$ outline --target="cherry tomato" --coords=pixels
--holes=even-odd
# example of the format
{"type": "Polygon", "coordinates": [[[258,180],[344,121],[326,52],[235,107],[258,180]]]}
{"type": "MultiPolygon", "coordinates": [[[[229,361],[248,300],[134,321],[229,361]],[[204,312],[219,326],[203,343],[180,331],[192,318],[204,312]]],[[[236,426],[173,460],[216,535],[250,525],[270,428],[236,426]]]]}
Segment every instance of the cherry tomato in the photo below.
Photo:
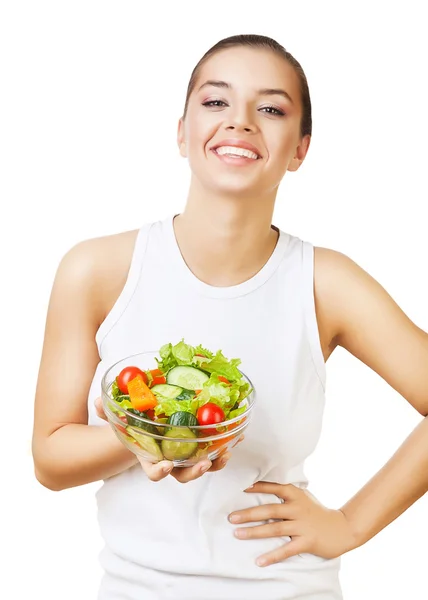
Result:
{"type": "MultiPolygon", "coordinates": [[[[199,425],[205,425],[218,424],[225,420],[225,416],[224,411],[217,405],[213,403],[206,403],[198,409],[197,414],[197,418],[199,425]]],[[[217,430],[215,429],[210,429],[204,430],[204,434],[208,436],[217,434],[217,430]]]]}
{"type": "Polygon", "coordinates": [[[218,377],[219,381],[220,381],[229,385],[230,385],[230,381],[226,378],[223,376],[219,375],[218,377]]]}
{"type": "Polygon", "coordinates": [[[138,375],[142,376],[143,380],[147,385],[148,381],[148,378],[145,372],[137,367],[133,366],[129,366],[124,368],[119,374],[116,379],[119,390],[124,394],[128,394],[128,382],[133,379],[138,375]]]}

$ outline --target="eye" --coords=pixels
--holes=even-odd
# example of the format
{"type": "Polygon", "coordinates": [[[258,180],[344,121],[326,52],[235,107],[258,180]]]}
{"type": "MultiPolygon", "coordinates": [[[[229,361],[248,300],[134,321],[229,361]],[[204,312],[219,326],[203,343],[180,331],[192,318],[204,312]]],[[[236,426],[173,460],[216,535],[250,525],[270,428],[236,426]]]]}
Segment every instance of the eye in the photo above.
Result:
{"type": "Polygon", "coordinates": [[[221,100],[208,100],[210,101],[203,102],[202,105],[208,107],[212,107],[221,108],[228,105],[223,101],[221,100]]]}
{"type": "Polygon", "coordinates": [[[261,108],[260,111],[266,112],[266,114],[268,114],[276,116],[285,116],[285,112],[272,105],[268,105],[261,108]]]}

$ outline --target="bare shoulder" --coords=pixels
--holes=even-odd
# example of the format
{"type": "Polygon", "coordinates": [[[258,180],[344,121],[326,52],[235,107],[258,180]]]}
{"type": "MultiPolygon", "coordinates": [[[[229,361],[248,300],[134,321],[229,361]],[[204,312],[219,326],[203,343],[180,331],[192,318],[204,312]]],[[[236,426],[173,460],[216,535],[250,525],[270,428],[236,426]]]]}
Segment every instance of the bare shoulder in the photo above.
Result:
{"type": "Polygon", "coordinates": [[[340,337],[343,333],[343,329],[352,312],[352,308],[362,302],[366,303],[375,297],[386,296],[386,292],[376,280],[350,257],[338,251],[323,247],[314,247],[314,289],[317,312],[323,328],[329,338],[329,342],[334,348],[340,341],[340,337]]]}
{"type": "Polygon", "coordinates": [[[96,314],[96,321],[102,322],[119,296],[125,284],[128,275],[136,240],[139,230],[131,230],[115,234],[88,239],[80,242],[73,246],[62,258],[58,271],[56,284],[77,287],[83,292],[91,296],[91,303],[96,314]]]}

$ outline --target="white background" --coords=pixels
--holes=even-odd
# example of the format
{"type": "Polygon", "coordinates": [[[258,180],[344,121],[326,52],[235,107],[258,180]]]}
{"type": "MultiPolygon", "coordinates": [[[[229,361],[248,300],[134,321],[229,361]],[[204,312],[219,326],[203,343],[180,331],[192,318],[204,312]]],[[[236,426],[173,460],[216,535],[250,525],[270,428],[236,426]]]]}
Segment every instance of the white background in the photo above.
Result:
{"type": "MultiPolygon", "coordinates": [[[[202,54],[220,38],[239,33],[262,33],[276,38],[300,61],[308,77],[312,97],[314,126],[312,145],[302,170],[285,178],[278,199],[274,224],[300,237],[346,253],[378,279],[413,320],[428,331],[426,206],[427,116],[426,62],[428,47],[422,2],[210,2],[31,1],[5,0],[0,8],[0,100],[1,204],[1,341],[3,389],[1,527],[2,592],[10,586],[7,599],[19,599],[40,593],[44,599],[95,599],[101,574],[97,560],[102,543],[98,534],[94,495],[98,484],[54,494],[35,481],[30,450],[34,395],[48,300],[55,271],[63,254],[79,240],[137,227],[183,208],[188,180],[188,163],[178,157],[175,135],[191,70],[202,54]]],[[[322,439],[306,465],[313,492],[330,507],[339,507],[382,466],[422,417],[382,380],[354,358],[339,349],[328,363],[328,394],[322,439]]],[[[425,599],[428,497],[423,498],[367,545],[343,557],[341,579],[346,600],[425,599]]]]}

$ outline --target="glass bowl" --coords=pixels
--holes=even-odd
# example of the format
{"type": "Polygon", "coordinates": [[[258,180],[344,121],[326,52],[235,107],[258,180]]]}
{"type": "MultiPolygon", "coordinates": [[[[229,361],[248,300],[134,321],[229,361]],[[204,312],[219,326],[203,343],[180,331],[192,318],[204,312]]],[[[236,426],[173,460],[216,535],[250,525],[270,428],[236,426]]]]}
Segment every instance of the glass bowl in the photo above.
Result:
{"type": "Polygon", "coordinates": [[[134,366],[144,371],[157,368],[155,357],[159,359],[159,353],[153,351],[131,355],[115,363],[105,372],[101,383],[103,408],[108,421],[117,437],[128,449],[141,458],[154,464],[163,460],[168,460],[178,467],[189,467],[204,459],[214,460],[237,444],[250,421],[255,400],[254,388],[249,378],[241,371],[240,372],[244,381],[250,385],[251,393],[239,403],[239,408],[245,407],[245,411],[238,416],[215,425],[172,425],[165,422],[152,421],[132,413],[112,397],[112,386],[122,369],[128,366],[134,366]]]}

